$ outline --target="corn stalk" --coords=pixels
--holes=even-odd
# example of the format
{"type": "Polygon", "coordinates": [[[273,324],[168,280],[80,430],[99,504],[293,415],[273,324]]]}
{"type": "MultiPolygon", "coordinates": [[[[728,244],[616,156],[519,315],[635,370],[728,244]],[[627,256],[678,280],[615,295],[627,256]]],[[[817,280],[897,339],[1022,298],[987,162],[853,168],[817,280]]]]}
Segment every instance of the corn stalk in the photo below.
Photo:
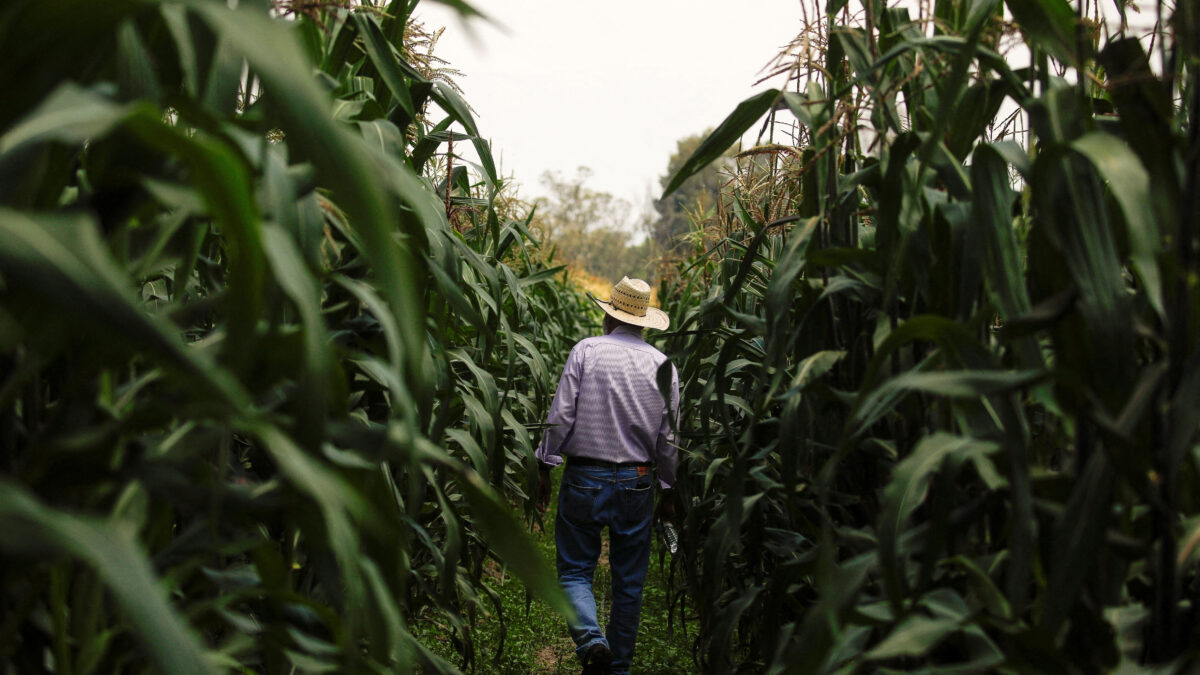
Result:
{"type": "Polygon", "coordinates": [[[910,5],[833,0],[811,10],[806,30],[776,66],[787,85],[747,100],[720,125],[669,183],[668,193],[763,119],[792,126],[791,152],[772,151],[775,163],[747,162],[704,249],[661,294],[676,327],[664,345],[682,367],[686,469],[679,489],[688,508],[682,556],[676,559],[686,595],[679,606],[699,617],[698,651],[707,672],[873,672],[883,669],[1084,672],[1159,663],[1181,673],[1197,663],[1196,487],[1200,472],[1195,411],[1200,393],[1196,298],[1197,16],[1192,5],[1164,6],[1149,44],[1121,22],[1101,29],[1097,4],[1046,0],[940,0],[911,11],[910,5]],[[1024,52],[1030,66],[1011,66],[1024,52]]]}
{"type": "Polygon", "coordinates": [[[119,2],[9,2],[0,11],[4,69],[0,77],[0,504],[0,659],[6,672],[211,672],[218,671],[457,672],[411,636],[410,622],[432,618],[448,626],[466,667],[476,666],[469,625],[494,599],[482,581],[484,565],[499,561],[525,580],[533,593],[561,610],[565,601],[511,512],[535,481],[531,444],[556,382],[558,362],[581,331],[581,298],[542,257],[522,215],[503,206],[501,180],[467,106],[429,57],[428,36],[409,20],[416,3],[293,3],[130,0],[119,2]],[[436,155],[452,141],[475,147],[480,169],[441,174],[436,155]]]}

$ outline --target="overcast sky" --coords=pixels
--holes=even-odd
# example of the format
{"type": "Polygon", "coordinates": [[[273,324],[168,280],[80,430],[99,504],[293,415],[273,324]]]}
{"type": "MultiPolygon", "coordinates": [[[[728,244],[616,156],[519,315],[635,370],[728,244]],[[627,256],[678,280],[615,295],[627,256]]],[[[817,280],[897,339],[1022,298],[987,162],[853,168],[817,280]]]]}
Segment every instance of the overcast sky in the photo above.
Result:
{"type": "Polygon", "coordinates": [[[428,26],[447,26],[436,53],[464,74],[456,79],[474,110],[481,134],[491,139],[503,173],[516,178],[526,199],[542,193],[538,179],[545,170],[572,176],[580,165],[594,170],[589,186],[630,201],[637,208],[659,191],[658,181],[679,139],[718,125],[740,101],[775,82],[752,87],[764,66],[797,35],[801,23],[799,0],[743,0],[733,3],[686,0],[614,0],[602,3],[543,0],[471,0],[493,23],[474,20],[466,28],[452,11],[431,0],[420,3],[417,14],[428,26]]]}
{"type": "MultiPolygon", "coordinates": [[[[659,180],[678,140],[718,125],[738,103],[764,88],[783,85],[779,78],[756,86],[765,66],[798,34],[802,21],[800,0],[740,0],[736,3],[707,0],[611,0],[602,4],[563,0],[467,0],[491,19],[464,25],[453,11],[432,0],[423,1],[416,12],[428,27],[446,26],[436,53],[463,74],[455,78],[475,112],[481,134],[491,139],[502,173],[520,183],[520,194],[528,199],[545,193],[538,180],[545,170],[571,177],[583,165],[594,171],[588,185],[629,201],[634,207],[633,219],[659,191],[659,180]]],[[[1134,25],[1150,25],[1153,11],[1131,16],[1134,25]]],[[[1008,58],[1027,61],[1027,54],[1020,50],[1008,58]]],[[[1112,8],[1101,6],[1107,16],[1112,8]]]]}

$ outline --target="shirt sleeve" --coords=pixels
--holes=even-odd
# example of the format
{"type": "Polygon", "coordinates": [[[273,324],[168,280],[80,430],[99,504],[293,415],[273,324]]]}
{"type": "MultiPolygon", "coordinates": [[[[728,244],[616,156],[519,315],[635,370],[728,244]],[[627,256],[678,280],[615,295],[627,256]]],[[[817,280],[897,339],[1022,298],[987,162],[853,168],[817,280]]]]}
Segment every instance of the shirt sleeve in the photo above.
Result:
{"type": "Polygon", "coordinates": [[[576,406],[583,367],[583,358],[584,348],[578,343],[571,351],[561,376],[547,420],[548,426],[534,455],[540,463],[558,467],[563,462],[562,451],[573,430],[576,416],[576,406]]]}
{"type": "Polygon", "coordinates": [[[660,425],[655,451],[658,481],[663,490],[672,488],[675,482],[678,462],[678,447],[676,441],[676,434],[672,427],[672,421],[678,427],[679,413],[679,385],[677,369],[672,364],[672,377],[669,404],[664,411],[663,419],[660,425]]]}

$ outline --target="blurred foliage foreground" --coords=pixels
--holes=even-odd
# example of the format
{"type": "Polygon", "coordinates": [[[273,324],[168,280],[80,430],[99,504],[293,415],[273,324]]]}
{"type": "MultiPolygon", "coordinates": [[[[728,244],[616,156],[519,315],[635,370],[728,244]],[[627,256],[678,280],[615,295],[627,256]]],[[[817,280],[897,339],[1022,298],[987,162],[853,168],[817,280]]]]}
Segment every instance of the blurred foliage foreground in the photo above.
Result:
{"type": "Polygon", "coordinates": [[[418,48],[430,39],[409,21],[416,0],[369,6],[243,2],[15,0],[0,7],[0,371],[0,661],[4,673],[210,672],[227,668],[267,672],[438,672],[455,670],[412,638],[405,625],[427,614],[447,626],[466,665],[473,660],[468,623],[489,595],[480,580],[487,558],[497,558],[555,609],[564,601],[509,508],[530,486],[533,440],[569,347],[583,330],[583,300],[540,261],[523,222],[497,208],[497,170],[465,104],[418,48]],[[447,158],[443,145],[471,143],[481,161],[471,174],[447,158]]]}
{"type": "Polygon", "coordinates": [[[667,186],[667,194],[761,121],[777,135],[738,156],[755,160],[728,185],[720,213],[697,238],[706,243],[674,282],[659,289],[675,330],[661,344],[680,366],[687,455],[678,490],[689,507],[678,570],[689,596],[676,601],[700,616],[699,652],[707,672],[1096,672],[1152,666],[1179,674],[1200,669],[1200,444],[1200,96],[1200,2],[1142,3],[1144,35],[1125,24],[1128,3],[1090,0],[939,0],[922,3],[804,2],[808,25],[777,65],[788,85],[747,99],[705,140],[667,186]]]}

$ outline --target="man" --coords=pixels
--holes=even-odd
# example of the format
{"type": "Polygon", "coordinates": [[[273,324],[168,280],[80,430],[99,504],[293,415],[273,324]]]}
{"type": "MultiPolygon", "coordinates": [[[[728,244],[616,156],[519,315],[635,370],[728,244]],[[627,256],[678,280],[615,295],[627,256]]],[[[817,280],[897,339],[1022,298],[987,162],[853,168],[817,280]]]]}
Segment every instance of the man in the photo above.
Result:
{"type": "Polygon", "coordinates": [[[665,355],[642,340],[642,328],[666,329],[670,323],[665,313],[649,305],[650,288],[645,281],[626,278],[614,286],[609,303],[592,298],[605,313],[604,335],[582,340],[573,347],[562,374],[549,415],[548,427],[535,454],[540,463],[539,507],[544,509],[550,501],[550,469],[565,462],[556,521],[557,568],[560,582],[578,616],[568,625],[585,673],[629,673],[638,629],[643,586],[648,566],[654,510],[652,468],[661,489],[658,517],[674,519],[671,491],[678,462],[671,422],[678,416],[678,374],[665,355]],[[611,612],[606,633],[600,631],[592,585],[604,528],[609,527],[612,591],[611,612]],[[658,387],[658,372],[665,363],[670,372],[670,404],[666,405],[658,387]]]}

